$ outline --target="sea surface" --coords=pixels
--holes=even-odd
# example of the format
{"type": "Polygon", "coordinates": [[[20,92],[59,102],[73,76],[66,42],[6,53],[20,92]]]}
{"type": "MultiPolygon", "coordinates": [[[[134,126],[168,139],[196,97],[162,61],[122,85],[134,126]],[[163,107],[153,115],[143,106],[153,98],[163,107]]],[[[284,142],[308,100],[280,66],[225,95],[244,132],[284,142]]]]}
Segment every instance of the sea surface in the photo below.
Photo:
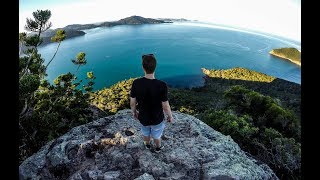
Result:
{"type": "MultiPolygon", "coordinates": [[[[48,78],[51,83],[58,75],[69,72],[75,73],[79,78],[85,78],[88,71],[93,71],[96,77],[94,88],[96,90],[111,86],[119,81],[135,77],[144,76],[141,64],[141,56],[145,54],[154,53],[157,59],[156,78],[166,81],[169,86],[190,88],[203,85],[204,81],[201,68],[214,69],[226,69],[236,67],[242,67],[257,71],[293,82],[301,84],[301,67],[288,61],[277,58],[270,55],[269,51],[275,48],[288,47],[295,47],[300,50],[300,43],[290,40],[270,35],[227,27],[220,26],[195,22],[178,22],[174,23],[143,25],[125,25],[85,30],[86,34],[83,36],[77,37],[63,41],[55,58],[47,69],[48,78]],[[86,52],[87,64],[81,67],[77,73],[76,72],[77,67],[71,61],[80,52],[86,52]]],[[[54,43],[38,48],[46,63],[50,60],[53,55],[58,44],[54,43]]]]}

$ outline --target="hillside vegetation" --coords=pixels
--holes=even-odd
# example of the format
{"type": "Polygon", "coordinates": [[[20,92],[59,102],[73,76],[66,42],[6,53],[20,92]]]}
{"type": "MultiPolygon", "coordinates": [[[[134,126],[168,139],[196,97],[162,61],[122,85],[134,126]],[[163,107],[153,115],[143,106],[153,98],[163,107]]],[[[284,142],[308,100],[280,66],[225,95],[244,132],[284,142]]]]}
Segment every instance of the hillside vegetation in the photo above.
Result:
{"type": "Polygon", "coordinates": [[[209,77],[213,78],[232,79],[243,80],[248,81],[267,82],[272,82],[276,78],[271,76],[258,72],[239,67],[234,68],[225,70],[208,70],[204,68],[202,68],[203,73],[209,77]]]}
{"type": "Polygon", "coordinates": [[[101,110],[108,114],[113,114],[117,112],[119,110],[127,108],[130,108],[129,103],[129,96],[131,87],[133,82],[135,78],[131,78],[131,79],[121,81],[115,84],[108,88],[103,88],[103,89],[91,94],[91,104],[97,107],[101,110]]]}
{"type": "Polygon", "coordinates": [[[274,49],[269,53],[275,56],[279,57],[283,59],[286,59],[296,64],[301,65],[301,52],[295,48],[281,48],[277,49],[274,49]]]}

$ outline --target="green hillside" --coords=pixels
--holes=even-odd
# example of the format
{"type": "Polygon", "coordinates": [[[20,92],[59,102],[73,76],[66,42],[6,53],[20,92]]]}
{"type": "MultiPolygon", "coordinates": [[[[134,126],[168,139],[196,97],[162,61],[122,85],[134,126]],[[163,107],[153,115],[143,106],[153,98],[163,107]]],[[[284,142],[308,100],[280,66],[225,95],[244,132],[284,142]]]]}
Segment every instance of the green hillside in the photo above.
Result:
{"type": "Polygon", "coordinates": [[[296,64],[301,65],[301,52],[295,48],[280,48],[278,49],[274,49],[269,53],[271,54],[278,57],[289,60],[290,61],[296,64]]]}
{"type": "Polygon", "coordinates": [[[235,79],[248,81],[267,82],[271,82],[276,78],[271,76],[258,72],[239,67],[234,68],[225,70],[217,70],[211,69],[213,70],[208,70],[204,68],[202,68],[203,73],[208,76],[214,78],[231,79],[235,79]]]}

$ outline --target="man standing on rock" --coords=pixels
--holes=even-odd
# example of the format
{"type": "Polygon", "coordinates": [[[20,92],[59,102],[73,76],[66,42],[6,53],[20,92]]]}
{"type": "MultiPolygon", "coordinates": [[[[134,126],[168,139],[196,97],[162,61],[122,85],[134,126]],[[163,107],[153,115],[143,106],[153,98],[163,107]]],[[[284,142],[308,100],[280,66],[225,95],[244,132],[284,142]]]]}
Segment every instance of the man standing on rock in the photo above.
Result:
{"type": "Polygon", "coordinates": [[[156,66],[156,60],[153,54],[142,55],[142,65],[145,75],[144,77],[134,80],[132,86],[130,94],[130,104],[133,116],[135,119],[139,120],[142,125],[141,129],[143,136],[145,146],[148,150],[151,148],[150,141],[151,137],[152,137],[156,146],[155,148],[155,152],[159,153],[163,146],[161,146],[161,138],[163,131],[165,127],[164,116],[164,112],[167,116],[167,121],[172,123],[173,118],[167,95],[168,95],[168,91],[166,83],[162,81],[155,78],[154,74],[156,66]]]}

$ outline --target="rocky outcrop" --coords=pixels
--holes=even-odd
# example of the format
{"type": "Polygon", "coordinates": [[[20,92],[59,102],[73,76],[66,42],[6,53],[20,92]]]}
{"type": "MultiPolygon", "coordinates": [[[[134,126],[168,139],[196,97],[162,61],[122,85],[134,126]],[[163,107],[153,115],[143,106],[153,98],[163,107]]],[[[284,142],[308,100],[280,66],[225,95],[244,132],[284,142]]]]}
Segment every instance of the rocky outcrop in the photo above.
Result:
{"type": "Polygon", "coordinates": [[[102,118],[87,124],[80,126],[74,128],[64,135],[50,142],[33,155],[24,161],[19,167],[19,173],[20,179],[67,179],[74,180],[97,179],[130,179],[143,180],[160,179],[164,180],[209,179],[278,179],[271,169],[266,165],[257,161],[249,156],[243,151],[239,147],[230,136],[226,136],[216,131],[199,120],[192,116],[181,113],[174,112],[175,121],[170,124],[167,122],[163,137],[162,136],[164,148],[160,153],[156,153],[152,150],[146,150],[141,139],[140,124],[138,121],[133,119],[129,110],[122,110],[115,115],[102,118]]]}

